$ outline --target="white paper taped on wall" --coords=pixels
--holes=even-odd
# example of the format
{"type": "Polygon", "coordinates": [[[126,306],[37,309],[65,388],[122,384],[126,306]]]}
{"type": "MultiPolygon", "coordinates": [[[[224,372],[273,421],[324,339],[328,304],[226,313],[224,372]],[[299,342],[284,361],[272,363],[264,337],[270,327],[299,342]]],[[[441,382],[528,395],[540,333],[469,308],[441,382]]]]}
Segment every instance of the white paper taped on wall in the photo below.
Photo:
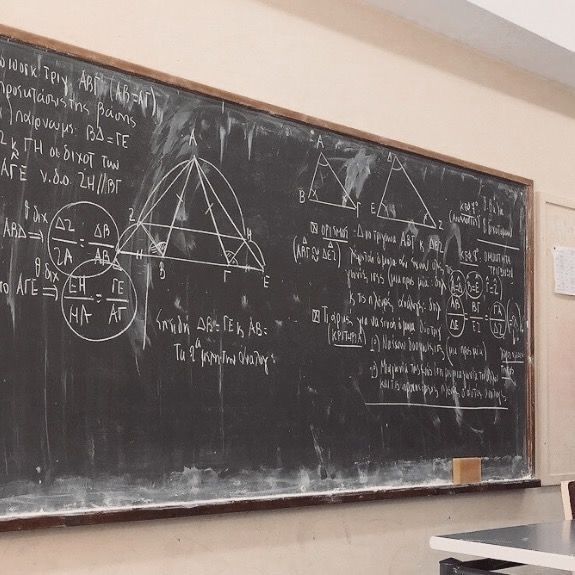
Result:
{"type": "Polygon", "coordinates": [[[555,293],[569,295],[575,295],[575,248],[558,246],[553,247],[554,265],[555,293]]]}

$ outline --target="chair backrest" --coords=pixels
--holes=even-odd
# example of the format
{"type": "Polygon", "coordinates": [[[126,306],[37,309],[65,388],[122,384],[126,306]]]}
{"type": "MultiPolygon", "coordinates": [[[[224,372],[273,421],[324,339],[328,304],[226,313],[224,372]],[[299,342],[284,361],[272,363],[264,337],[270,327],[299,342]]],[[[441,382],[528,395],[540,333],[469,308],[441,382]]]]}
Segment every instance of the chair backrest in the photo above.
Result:
{"type": "Polygon", "coordinates": [[[563,503],[564,513],[564,518],[567,520],[573,520],[574,516],[575,504],[575,481],[563,481],[561,484],[561,490],[563,503]]]}

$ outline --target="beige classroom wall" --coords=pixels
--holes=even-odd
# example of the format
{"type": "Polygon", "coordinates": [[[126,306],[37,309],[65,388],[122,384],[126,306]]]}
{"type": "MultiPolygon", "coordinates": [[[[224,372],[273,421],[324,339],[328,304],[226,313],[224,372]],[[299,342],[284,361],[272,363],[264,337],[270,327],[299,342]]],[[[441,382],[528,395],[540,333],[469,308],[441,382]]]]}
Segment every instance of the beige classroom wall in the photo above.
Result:
{"type": "MultiPolygon", "coordinates": [[[[533,179],[537,190],[569,198],[575,196],[575,95],[564,88],[486,58],[455,43],[426,32],[352,0],[142,0],[0,0],[0,22],[263,101],[533,179]]],[[[82,575],[233,574],[408,574],[435,573],[442,554],[428,550],[429,535],[497,525],[560,519],[562,514],[558,489],[550,487],[517,492],[422,498],[380,503],[339,505],[298,510],[266,512],[0,535],[0,569],[2,573],[82,575]]],[[[544,373],[546,365],[539,364],[538,373],[544,373]]],[[[547,319],[538,316],[539,327],[547,319]]]]}

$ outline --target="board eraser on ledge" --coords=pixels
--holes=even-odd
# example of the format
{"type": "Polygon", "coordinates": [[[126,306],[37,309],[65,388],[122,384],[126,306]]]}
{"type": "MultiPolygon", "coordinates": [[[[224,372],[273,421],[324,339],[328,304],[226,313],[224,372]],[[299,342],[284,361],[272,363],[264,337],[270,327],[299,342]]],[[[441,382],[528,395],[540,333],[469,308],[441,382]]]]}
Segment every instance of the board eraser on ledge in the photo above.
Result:
{"type": "Polygon", "coordinates": [[[479,483],[481,480],[481,458],[475,457],[469,458],[453,458],[453,484],[462,484],[479,483]]]}

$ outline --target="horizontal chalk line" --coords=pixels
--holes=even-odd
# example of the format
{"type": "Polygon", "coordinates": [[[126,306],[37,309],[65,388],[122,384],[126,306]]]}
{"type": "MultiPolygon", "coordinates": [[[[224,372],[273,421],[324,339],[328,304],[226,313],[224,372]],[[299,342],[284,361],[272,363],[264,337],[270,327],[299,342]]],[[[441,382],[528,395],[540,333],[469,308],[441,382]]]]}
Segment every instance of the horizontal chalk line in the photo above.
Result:
{"type": "Polygon", "coordinates": [[[415,407],[436,408],[443,409],[466,410],[508,410],[508,407],[488,406],[461,406],[441,405],[437,405],[421,403],[399,402],[366,402],[365,406],[404,406],[415,407]]]}

